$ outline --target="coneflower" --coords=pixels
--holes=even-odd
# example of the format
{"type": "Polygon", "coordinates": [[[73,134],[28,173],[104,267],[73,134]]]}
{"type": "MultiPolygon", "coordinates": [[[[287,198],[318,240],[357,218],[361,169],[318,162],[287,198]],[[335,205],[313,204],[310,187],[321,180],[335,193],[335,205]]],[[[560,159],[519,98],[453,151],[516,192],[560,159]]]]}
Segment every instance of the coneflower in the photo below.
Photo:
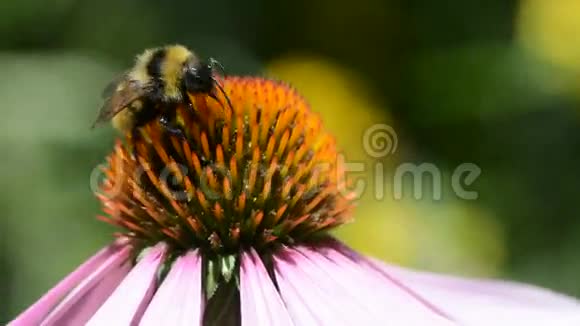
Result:
{"type": "Polygon", "coordinates": [[[183,131],[183,136],[168,133],[155,122],[145,126],[141,136],[117,143],[104,171],[106,177],[97,195],[103,204],[105,216],[100,218],[122,229],[116,240],[79,267],[13,321],[10,325],[395,325],[514,325],[580,325],[580,306],[576,300],[525,285],[455,278],[411,271],[387,265],[356,253],[329,235],[328,230],[349,221],[353,202],[333,138],[297,92],[282,83],[256,78],[232,78],[223,81],[225,91],[231,102],[231,107],[200,96],[192,97],[193,107],[179,107],[177,121],[183,131]]]}

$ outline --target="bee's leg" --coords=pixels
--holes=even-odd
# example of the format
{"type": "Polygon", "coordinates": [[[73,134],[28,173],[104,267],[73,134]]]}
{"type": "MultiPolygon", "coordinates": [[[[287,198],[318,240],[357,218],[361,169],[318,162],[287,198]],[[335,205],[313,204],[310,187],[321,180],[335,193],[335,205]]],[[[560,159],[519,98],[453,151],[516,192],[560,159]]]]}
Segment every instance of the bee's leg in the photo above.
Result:
{"type": "Polygon", "coordinates": [[[140,136],[140,132],[139,132],[138,128],[133,128],[131,132],[130,133],[131,153],[132,157],[131,157],[134,161],[137,160],[138,155],[137,148],[137,140],[140,136]]]}
{"type": "Polygon", "coordinates": [[[159,122],[164,129],[170,133],[176,136],[181,138],[185,138],[183,131],[172,123],[170,121],[168,116],[166,115],[161,115],[159,118],[159,122]]]}
{"type": "Polygon", "coordinates": [[[184,97],[184,101],[187,105],[188,108],[193,110],[194,108],[194,104],[189,96],[189,95],[186,94],[184,97]]]}

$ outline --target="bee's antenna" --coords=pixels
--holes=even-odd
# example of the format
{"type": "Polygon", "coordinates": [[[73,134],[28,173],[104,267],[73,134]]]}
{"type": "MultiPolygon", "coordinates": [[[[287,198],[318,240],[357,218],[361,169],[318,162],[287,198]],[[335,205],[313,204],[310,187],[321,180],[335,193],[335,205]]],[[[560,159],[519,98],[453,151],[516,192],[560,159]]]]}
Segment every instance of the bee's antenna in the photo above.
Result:
{"type": "Polygon", "coordinates": [[[219,68],[223,75],[225,75],[226,74],[224,66],[217,60],[214,58],[210,57],[209,60],[209,66],[212,68],[216,66],[219,68]]]}
{"type": "MultiPolygon", "coordinates": [[[[219,90],[224,96],[226,100],[228,105],[232,111],[233,114],[233,107],[229,98],[223,87],[219,81],[214,77],[212,75],[212,79],[214,83],[219,90]]],[[[212,71],[214,67],[218,67],[222,73],[222,75],[225,75],[225,69],[223,65],[217,60],[211,57],[207,60],[209,61],[208,65],[212,71]]],[[[211,94],[213,99],[217,100],[217,98],[215,98],[215,94],[211,94]]]]}
{"type": "MultiPolygon", "coordinates": [[[[212,77],[212,79],[215,85],[223,95],[233,115],[234,110],[231,102],[228,96],[220,82],[216,79],[212,77]]],[[[211,97],[217,101],[220,102],[217,98],[213,93],[214,92],[210,93],[210,97],[211,97]]]]}

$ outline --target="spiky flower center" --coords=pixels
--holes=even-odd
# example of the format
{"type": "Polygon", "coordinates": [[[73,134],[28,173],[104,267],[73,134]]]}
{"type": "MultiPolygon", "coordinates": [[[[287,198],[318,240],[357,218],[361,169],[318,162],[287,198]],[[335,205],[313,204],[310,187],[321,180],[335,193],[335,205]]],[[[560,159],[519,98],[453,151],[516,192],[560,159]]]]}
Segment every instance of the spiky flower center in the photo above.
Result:
{"type": "MultiPolygon", "coordinates": [[[[165,241],[183,249],[198,248],[221,254],[235,252],[244,246],[266,248],[280,243],[289,244],[310,239],[346,221],[350,215],[351,199],[346,189],[344,173],[339,162],[334,138],[323,129],[320,119],[296,91],[281,83],[263,79],[230,77],[223,81],[225,91],[232,104],[231,108],[204,96],[190,96],[194,107],[182,106],[177,109],[177,122],[186,137],[170,133],[156,122],[152,122],[142,128],[142,137],[127,138],[124,145],[120,140],[108,160],[108,166],[105,170],[106,178],[98,194],[107,215],[103,219],[124,229],[127,236],[151,243],[165,241]]],[[[221,102],[227,103],[222,95],[221,102]]]]}

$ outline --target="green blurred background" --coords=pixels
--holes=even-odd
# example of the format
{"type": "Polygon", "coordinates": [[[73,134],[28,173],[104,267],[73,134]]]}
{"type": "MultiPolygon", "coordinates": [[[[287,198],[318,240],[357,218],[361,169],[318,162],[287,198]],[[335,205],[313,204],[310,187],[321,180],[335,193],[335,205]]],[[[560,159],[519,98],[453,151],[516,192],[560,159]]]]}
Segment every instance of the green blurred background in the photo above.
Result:
{"type": "MultiPolygon", "coordinates": [[[[363,151],[362,136],[366,129],[377,123],[387,123],[397,131],[399,143],[396,153],[380,160],[385,166],[385,200],[376,200],[369,189],[360,200],[355,223],[338,230],[338,235],[358,250],[398,264],[454,274],[508,278],[537,284],[580,297],[580,220],[578,215],[580,172],[580,0],[460,0],[438,1],[399,0],[237,1],[139,1],[11,0],[0,3],[0,95],[1,103],[0,136],[0,213],[0,322],[9,320],[110,239],[111,228],[94,219],[100,208],[89,187],[90,174],[112,147],[114,132],[109,128],[88,130],[100,104],[100,91],[114,75],[130,65],[135,54],[148,47],[178,42],[195,49],[200,55],[217,57],[231,74],[254,74],[286,79],[302,91],[336,134],[347,158],[373,169],[379,163],[363,151]],[[442,171],[444,191],[442,200],[414,199],[410,188],[401,201],[392,197],[393,168],[404,162],[434,164],[442,171]],[[477,163],[483,173],[469,189],[479,191],[478,200],[460,200],[449,188],[452,171],[463,162],[477,163]]],[[[362,177],[373,183],[372,170],[362,177]]]]}

